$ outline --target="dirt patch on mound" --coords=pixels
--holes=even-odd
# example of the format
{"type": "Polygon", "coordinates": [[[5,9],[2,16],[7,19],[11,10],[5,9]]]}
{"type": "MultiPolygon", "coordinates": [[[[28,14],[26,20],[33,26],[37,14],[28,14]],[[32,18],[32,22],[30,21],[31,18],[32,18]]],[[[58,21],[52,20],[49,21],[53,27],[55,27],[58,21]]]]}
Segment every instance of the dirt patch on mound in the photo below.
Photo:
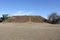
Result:
{"type": "Polygon", "coordinates": [[[44,22],[45,19],[43,17],[39,16],[14,16],[9,18],[5,21],[3,22],[20,22],[18,23],[25,22],[42,22],[40,23],[44,22]]]}

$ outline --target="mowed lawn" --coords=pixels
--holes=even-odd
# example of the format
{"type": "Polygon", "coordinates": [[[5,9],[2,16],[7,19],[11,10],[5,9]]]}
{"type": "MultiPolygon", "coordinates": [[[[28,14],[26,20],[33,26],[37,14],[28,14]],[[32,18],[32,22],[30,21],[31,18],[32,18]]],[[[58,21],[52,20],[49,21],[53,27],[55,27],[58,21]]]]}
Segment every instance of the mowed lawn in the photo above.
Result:
{"type": "Polygon", "coordinates": [[[56,25],[44,23],[0,23],[0,40],[60,40],[60,24],[54,24],[56,25]]]}

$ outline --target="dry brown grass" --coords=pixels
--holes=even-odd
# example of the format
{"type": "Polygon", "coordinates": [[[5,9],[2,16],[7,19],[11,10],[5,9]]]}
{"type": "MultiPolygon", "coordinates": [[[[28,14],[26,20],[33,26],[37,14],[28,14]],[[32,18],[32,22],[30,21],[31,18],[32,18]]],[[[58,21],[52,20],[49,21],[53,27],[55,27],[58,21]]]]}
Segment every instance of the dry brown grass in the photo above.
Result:
{"type": "Polygon", "coordinates": [[[58,24],[54,25],[45,23],[33,23],[29,22],[27,23],[0,23],[0,40],[60,40],[60,25],[59,24],[57,25],[58,24]]]}

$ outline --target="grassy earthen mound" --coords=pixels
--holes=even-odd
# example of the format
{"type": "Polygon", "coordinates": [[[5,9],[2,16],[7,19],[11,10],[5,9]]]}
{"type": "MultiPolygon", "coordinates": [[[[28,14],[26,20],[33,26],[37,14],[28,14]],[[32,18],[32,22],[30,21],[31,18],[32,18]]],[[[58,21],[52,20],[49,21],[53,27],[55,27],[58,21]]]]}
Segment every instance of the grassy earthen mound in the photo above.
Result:
{"type": "Polygon", "coordinates": [[[5,22],[15,22],[19,23],[28,22],[36,22],[41,23],[45,21],[45,18],[44,18],[40,16],[13,16],[4,21],[5,22]]]}

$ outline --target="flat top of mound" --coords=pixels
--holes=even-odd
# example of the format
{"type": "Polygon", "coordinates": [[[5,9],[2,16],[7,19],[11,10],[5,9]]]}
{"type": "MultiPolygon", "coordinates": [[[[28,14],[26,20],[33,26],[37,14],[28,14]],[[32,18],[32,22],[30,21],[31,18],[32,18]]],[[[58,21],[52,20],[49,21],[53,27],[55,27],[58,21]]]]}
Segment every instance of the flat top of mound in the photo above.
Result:
{"type": "Polygon", "coordinates": [[[5,22],[30,22],[28,21],[33,22],[42,22],[46,19],[40,16],[13,16],[4,21],[5,22]]]}

